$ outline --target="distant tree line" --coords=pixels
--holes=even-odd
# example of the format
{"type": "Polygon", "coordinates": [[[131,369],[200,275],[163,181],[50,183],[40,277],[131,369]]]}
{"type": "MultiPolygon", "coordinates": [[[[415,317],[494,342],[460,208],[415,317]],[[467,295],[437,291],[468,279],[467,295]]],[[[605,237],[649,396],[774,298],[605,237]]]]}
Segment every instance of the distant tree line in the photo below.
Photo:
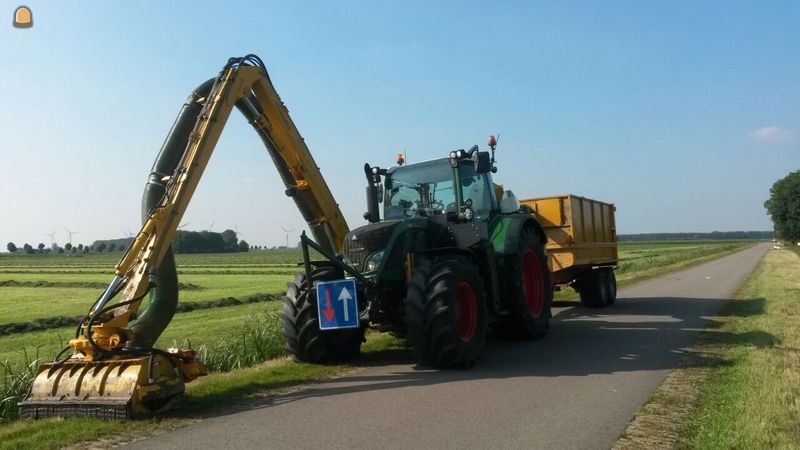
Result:
{"type": "MultiPolygon", "coordinates": [[[[252,247],[244,240],[239,240],[236,232],[232,230],[226,230],[221,233],[209,231],[201,231],[199,232],[178,230],[173,243],[173,250],[177,253],[215,253],[248,252],[252,247]]],[[[21,251],[26,254],[62,253],[75,254],[83,254],[91,252],[100,253],[106,252],[123,251],[127,250],[134,238],[129,237],[120,239],[96,240],[90,245],[79,244],[75,246],[69,243],[61,247],[56,244],[47,249],[44,243],[39,243],[35,248],[26,242],[21,248],[12,242],[8,242],[6,247],[9,252],[16,253],[21,251]]]]}
{"type": "Polygon", "coordinates": [[[54,243],[48,249],[44,243],[39,243],[35,248],[28,243],[23,244],[22,248],[19,248],[14,242],[8,242],[6,246],[8,252],[13,253],[22,252],[20,253],[31,254],[58,253],[63,254],[84,254],[89,252],[90,250],[89,246],[84,246],[82,243],[75,246],[70,243],[66,244],[62,247],[54,243]]]}
{"type": "Polygon", "coordinates": [[[631,242],[638,241],[657,241],[680,240],[733,240],[737,239],[758,240],[770,240],[774,238],[774,232],[770,231],[728,231],[724,232],[716,231],[706,233],[653,233],[631,234],[622,234],[618,235],[618,240],[631,242]]]}
{"type": "Polygon", "coordinates": [[[236,232],[232,230],[228,229],[221,233],[209,231],[187,231],[179,230],[176,234],[173,244],[173,250],[177,253],[217,253],[248,252],[250,248],[249,244],[244,240],[239,240],[236,232]]]}
{"type": "MultiPolygon", "coordinates": [[[[177,253],[217,253],[246,252],[250,250],[249,244],[243,240],[239,240],[236,232],[228,229],[220,233],[211,231],[190,231],[178,230],[173,241],[173,250],[177,253]]],[[[119,250],[123,251],[127,249],[133,240],[133,238],[121,238],[123,239],[103,240],[97,240],[92,245],[92,249],[98,252],[119,250]]]]}

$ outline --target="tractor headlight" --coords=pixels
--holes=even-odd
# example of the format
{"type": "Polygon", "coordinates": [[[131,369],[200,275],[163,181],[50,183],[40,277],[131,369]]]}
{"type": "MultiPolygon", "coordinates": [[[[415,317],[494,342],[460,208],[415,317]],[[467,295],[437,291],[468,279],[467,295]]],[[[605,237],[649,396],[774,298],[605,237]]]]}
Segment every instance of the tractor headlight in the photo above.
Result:
{"type": "Polygon", "coordinates": [[[456,159],[458,156],[456,152],[454,151],[452,151],[449,153],[449,157],[452,159],[456,159]]]}
{"type": "Polygon", "coordinates": [[[371,254],[367,259],[365,265],[365,271],[369,272],[373,271],[377,269],[381,261],[384,254],[384,250],[382,250],[371,254]]]}
{"type": "Polygon", "coordinates": [[[474,212],[473,209],[468,207],[468,208],[465,209],[463,213],[464,219],[470,221],[472,220],[474,216],[474,212]]]}

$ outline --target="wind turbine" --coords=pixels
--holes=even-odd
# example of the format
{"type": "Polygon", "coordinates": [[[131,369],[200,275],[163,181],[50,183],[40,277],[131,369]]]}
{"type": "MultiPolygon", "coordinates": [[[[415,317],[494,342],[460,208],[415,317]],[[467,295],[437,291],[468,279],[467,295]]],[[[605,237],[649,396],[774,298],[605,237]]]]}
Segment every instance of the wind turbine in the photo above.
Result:
{"type": "Polygon", "coordinates": [[[236,224],[234,230],[235,234],[238,236],[244,236],[244,234],[239,232],[238,229],[238,224],[236,224]]]}
{"type": "Polygon", "coordinates": [[[188,223],[180,224],[182,225],[178,226],[178,230],[180,230],[185,227],[191,224],[187,222],[188,223]]]}
{"type": "Polygon", "coordinates": [[[212,221],[212,222],[207,231],[211,232],[213,229],[214,224],[215,226],[215,221],[212,221]]]}
{"type": "Polygon", "coordinates": [[[57,230],[49,234],[44,234],[44,236],[50,236],[51,238],[51,246],[55,245],[56,243],[54,237],[57,232],[57,230]]]}
{"type": "Polygon", "coordinates": [[[290,229],[288,230],[282,227],[279,227],[285,232],[286,236],[286,247],[288,250],[289,246],[289,233],[295,231],[294,229],[290,229]]]}
{"type": "Polygon", "coordinates": [[[71,238],[72,240],[72,235],[81,233],[78,231],[71,231],[65,227],[66,228],[64,228],[68,235],[68,242],[71,246],[72,245],[71,238]]]}

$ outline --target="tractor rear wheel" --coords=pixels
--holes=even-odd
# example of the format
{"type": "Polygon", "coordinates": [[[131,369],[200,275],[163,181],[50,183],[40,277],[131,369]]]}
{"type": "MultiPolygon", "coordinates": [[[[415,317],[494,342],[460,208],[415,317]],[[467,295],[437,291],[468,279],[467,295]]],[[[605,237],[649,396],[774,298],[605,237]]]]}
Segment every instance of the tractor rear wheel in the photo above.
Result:
{"type": "Polygon", "coordinates": [[[296,362],[321,363],[351,361],[360,355],[360,347],[364,339],[364,328],[343,329],[323,331],[319,329],[319,319],[316,301],[316,284],[320,281],[329,281],[343,278],[342,271],[332,267],[319,267],[313,269],[311,274],[313,288],[309,291],[307,286],[305,273],[299,273],[292,282],[287,283],[287,292],[283,299],[284,305],[283,310],[280,315],[283,323],[282,333],[285,339],[285,348],[296,362]]]}
{"type": "Polygon", "coordinates": [[[418,258],[413,275],[408,284],[406,303],[407,338],[416,357],[426,364],[441,368],[464,367],[472,366],[481,355],[485,344],[487,323],[486,300],[480,275],[472,261],[465,257],[457,256],[445,256],[432,259],[418,258]]]}
{"type": "Polygon", "coordinates": [[[549,327],[553,296],[553,292],[547,260],[544,250],[544,246],[535,230],[531,228],[525,228],[521,233],[517,255],[511,257],[508,262],[509,306],[511,313],[509,319],[505,324],[505,329],[511,336],[532,339],[541,338],[549,327]]]}

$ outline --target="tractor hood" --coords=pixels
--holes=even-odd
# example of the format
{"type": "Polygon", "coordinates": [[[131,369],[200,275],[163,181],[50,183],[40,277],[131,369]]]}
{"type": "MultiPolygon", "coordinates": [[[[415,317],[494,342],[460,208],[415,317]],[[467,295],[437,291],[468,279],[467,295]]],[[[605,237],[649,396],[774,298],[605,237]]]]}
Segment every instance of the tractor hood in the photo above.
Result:
{"type": "Polygon", "coordinates": [[[371,253],[386,248],[395,229],[403,220],[393,220],[370,224],[354,229],[347,234],[344,243],[344,252],[347,257],[356,264],[359,271],[363,271],[366,259],[371,253]]]}

